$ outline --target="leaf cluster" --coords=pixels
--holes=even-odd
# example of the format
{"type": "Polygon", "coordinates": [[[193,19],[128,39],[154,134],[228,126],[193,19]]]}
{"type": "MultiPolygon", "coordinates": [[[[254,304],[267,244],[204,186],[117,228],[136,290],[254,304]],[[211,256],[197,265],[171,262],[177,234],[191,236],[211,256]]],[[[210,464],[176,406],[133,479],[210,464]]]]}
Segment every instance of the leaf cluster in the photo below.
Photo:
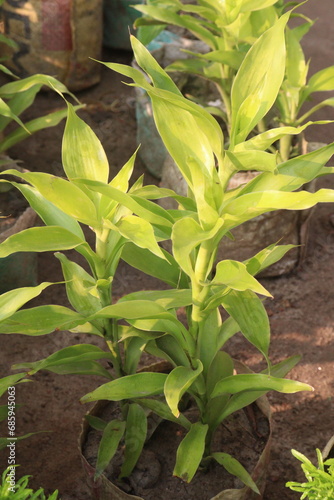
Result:
{"type": "Polygon", "coordinates": [[[302,493],[300,498],[303,499],[307,498],[310,500],[330,500],[334,494],[334,459],[330,458],[324,460],[319,449],[316,449],[318,463],[316,467],[305,455],[295,450],[291,450],[293,455],[301,462],[301,467],[305,475],[307,482],[300,483],[291,481],[286,483],[286,486],[292,490],[302,493]]]}
{"type": "MultiPolygon", "coordinates": [[[[291,4],[273,0],[256,2],[247,0],[220,2],[198,0],[190,4],[175,0],[147,0],[145,4],[134,7],[144,15],[135,21],[139,31],[139,38],[146,44],[162,30],[174,26],[181,28],[206,45],[208,49],[205,54],[187,50],[188,57],[174,61],[165,68],[168,73],[178,72],[196,75],[213,83],[218,91],[221,101],[221,107],[210,107],[207,103],[207,109],[225,122],[228,135],[233,140],[233,108],[236,104],[232,95],[238,71],[244,63],[245,56],[252,47],[256,47],[260,37],[277,23],[291,4]]],[[[294,127],[308,126],[313,123],[307,121],[312,114],[323,107],[334,105],[333,97],[327,98],[305,111],[304,106],[311,98],[314,93],[334,90],[333,66],[322,69],[312,76],[308,78],[309,64],[306,60],[301,44],[302,39],[312,27],[315,22],[301,14],[295,13],[298,4],[293,7],[290,17],[299,19],[299,23],[285,29],[286,45],[283,52],[273,53],[261,46],[262,59],[260,66],[251,61],[248,70],[249,80],[244,82],[245,91],[249,94],[246,86],[255,80],[256,91],[251,97],[254,106],[258,107],[267,100],[263,94],[258,101],[254,101],[269,74],[273,75],[273,69],[281,66],[280,57],[286,58],[285,71],[280,83],[280,88],[269,116],[250,124],[256,128],[253,133],[263,132],[275,126],[294,127]],[[268,64],[274,67],[268,72],[268,64]]],[[[288,130],[283,133],[277,148],[282,159],[286,160],[297,153],[288,130]]]]}
{"type": "Polygon", "coordinates": [[[2,474],[2,484],[0,484],[0,498],[4,500],[58,500],[58,489],[49,495],[45,494],[44,489],[40,487],[37,491],[33,491],[29,486],[29,480],[31,476],[25,475],[15,482],[15,486],[12,487],[8,479],[8,475],[11,470],[9,466],[2,474]]]}

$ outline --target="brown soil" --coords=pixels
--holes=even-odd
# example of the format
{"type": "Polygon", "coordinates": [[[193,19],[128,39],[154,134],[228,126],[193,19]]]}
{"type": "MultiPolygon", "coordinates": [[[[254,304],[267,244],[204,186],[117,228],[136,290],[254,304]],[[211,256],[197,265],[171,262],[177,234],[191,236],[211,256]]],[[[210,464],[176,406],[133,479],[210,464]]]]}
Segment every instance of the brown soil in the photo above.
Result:
{"type": "MultiPolygon", "coordinates": [[[[315,459],[315,447],[322,448],[333,433],[333,422],[334,294],[333,280],[334,272],[334,210],[332,205],[320,205],[314,212],[309,225],[309,237],[305,258],[300,267],[288,276],[262,280],[275,298],[266,302],[270,317],[272,329],[271,357],[274,363],[294,354],[302,354],[302,360],[290,374],[291,378],[310,383],[315,392],[290,395],[271,393],[269,397],[273,411],[274,429],[272,454],[264,500],[298,499],[299,495],[285,488],[285,481],[303,479],[299,464],[292,456],[290,450],[294,448],[315,459]]],[[[81,406],[78,399],[102,381],[97,377],[60,376],[45,372],[39,372],[32,383],[16,386],[17,403],[23,405],[17,413],[17,436],[28,432],[47,431],[17,443],[17,461],[20,465],[18,475],[33,474],[32,487],[43,486],[47,491],[60,490],[62,500],[88,500],[90,496],[80,461],[77,443],[81,419],[90,406],[81,406]]],[[[88,105],[80,114],[100,137],[108,155],[113,174],[121,167],[136,148],[136,129],[133,88],[123,85],[120,77],[104,67],[101,84],[78,94],[79,99],[88,105]]],[[[23,361],[40,359],[62,347],[80,342],[93,342],[88,336],[58,332],[44,337],[36,338],[12,335],[1,338],[1,365],[0,376],[7,374],[11,365],[23,361]]],[[[9,151],[10,157],[22,159],[26,169],[61,173],[61,141],[63,128],[62,124],[56,128],[42,131],[9,151]]],[[[312,18],[319,17],[319,21],[306,38],[304,45],[308,55],[312,57],[311,72],[331,64],[334,46],[331,19],[331,0],[311,1],[303,8],[312,18]]],[[[115,281],[115,292],[118,297],[133,290],[156,288],[159,284],[122,264],[115,281]]],[[[230,354],[257,370],[264,367],[263,359],[239,335],[229,345],[230,354]]],[[[41,254],[39,258],[39,281],[56,281],[60,279],[59,262],[50,254],[41,254]]],[[[64,105],[59,97],[47,92],[40,95],[34,109],[37,113],[59,107],[64,105]]],[[[67,303],[62,286],[49,287],[35,303],[67,303]]],[[[308,139],[329,142],[333,140],[333,126],[321,127],[308,131],[308,139]]],[[[130,63],[131,53],[105,51],[102,58],[107,61],[130,63]]],[[[318,186],[334,187],[334,178],[322,178],[318,186]]],[[[329,110],[318,113],[318,119],[333,118],[333,112],[329,110]]],[[[1,471],[7,464],[7,455],[5,450],[0,453],[1,471]]],[[[136,177],[145,170],[139,159],[136,165],[136,177]]],[[[145,172],[145,183],[156,182],[145,172]]],[[[92,339],[99,346],[99,339],[92,339]]]]}

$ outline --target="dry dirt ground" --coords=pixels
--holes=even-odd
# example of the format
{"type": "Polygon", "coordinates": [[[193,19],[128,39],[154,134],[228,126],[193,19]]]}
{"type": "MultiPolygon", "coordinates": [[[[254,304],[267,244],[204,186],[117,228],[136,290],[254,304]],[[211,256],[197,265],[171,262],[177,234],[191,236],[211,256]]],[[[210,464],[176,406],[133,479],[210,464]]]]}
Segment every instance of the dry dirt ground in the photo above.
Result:
{"type": "MultiPolygon", "coordinates": [[[[302,360],[291,373],[290,377],[312,384],[314,392],[288,396],[275,393],[269,395],[273,413],[274,427],[272,454],[264,500],[298,499],[299,495],[285,488],[285,482],[302,478],[299,465],[291,455],[290,448],[295,448],[314,459],[316,447],[322,448],[333,433],[334,400],[332,396],[334,377],[333,363],[334,355],[334,208],[330,205],[320,205],[314,212],[309,225],[309,235],[305,258],[300,267],[287,276],[263,280],[264,284],[274,296],[274,300],[267,302],[272,330],[271,358],[276,362],[294,354],[302,354],[302,360]]],[[[47,430],[52,432],[38,434],[17,444],[17,461],[20,465],[19,475],[28,474],[34,475],[31,484],[35,487],[43,486],[47,492],[59,488],[62,500],[86,500],[90,498],[81,466],[77,442],[81,419],[88,408],[80,405],[78,401],[81,396],[94,388],[100,380],[76,376],[66,377],[40,372],[32,384],[23,384],[17,387],[17,403],[22,404],[17,416],[17,434],[47,430]]],[[[136,127],[133,89],[122,84],[121,77],[104,68],[100,85],[77,94],[79,99],[88,105],[80,114],[99,136],[107,152],[113,171],[117,171],[136,148],[136,127]]],[[[85,337],[65,332],[59,332],[37,339],[13,335],[0,338],[0,375],[6,375],[12,364],[22,361],[40,359],[66,345],[88,341],[85,337]]],[[[311,34],[305,38],[304,47],[311,60],[311,72],[334,63],[334,44],[332,0],[310,0],[303,10],[313,18],[320,17],[311,34]]],[[[29,170],[61,172],[61,141],[63,124],[54,129],[40,132],[9,152],[12,157],[21,159],[29,170]]],[[[158,284],[152,279],[148,279],[122,265],[117,277],[115,287],[117,296],[141,288],[154,288],[158,284]]],[[[238,335],[230,346],[230,353],[255,369],[263,366],[261,358],[238,335]]],[[[61,275],[57,260],[50,254],[39,255],[39,281],[57,281],[61,275]]],[[[62,287],[49,287],[37,303],[64,303],[66,299],[62,287]]],[[[333,127],[318,127],[308,133],[309,139],[327,142],[333,141],[333,127]]],[[[42,94],[34,110],[62,107],[61,99],[50,94],[42,94]]],[[[131,53],[104,50],[104,61],[131,63],[131,53]]],[[[318,185],[334,187],[334,179],[323,178],[318,185]]],[[[1,471],[7,460],[6,451],[0,454],[1,471]]],[[[319,113],[319,118],[333,118],[333,111],[319,113]]],[[[136,167],[136,175],[145,170],[139,160],[136,167]]],[[[146,172],[145,183],[155,182],[146,172]]]]}

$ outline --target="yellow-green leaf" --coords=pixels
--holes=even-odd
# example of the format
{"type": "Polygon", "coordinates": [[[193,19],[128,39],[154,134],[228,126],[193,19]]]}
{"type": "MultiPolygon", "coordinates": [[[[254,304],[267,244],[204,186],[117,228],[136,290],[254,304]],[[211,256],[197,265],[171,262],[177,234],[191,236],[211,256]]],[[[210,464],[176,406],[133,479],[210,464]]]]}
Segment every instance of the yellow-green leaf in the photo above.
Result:
{"type": "Polygon", "coordinates": [[[240,262],[232,260],[224,260],[217,263],[215,278],[211,281],[211,285],[224,285],[236,290],[242,291],[247,290],[251,290],[256,293],[270,297],[272,296],[247,270],[246,265],[240,262]]]}
{"type": "Polygon", "coordinates": [[[69,179],[82,178],[107,182],[109,174],[109,166],[106,154],[98,138],[91,128],[82,120],[77,116],[72,105],[68,103],[68,115],[64,133],[62,147],[62,156],[63,166],[66,174],[69,179]]]}
{"type": "Polygon", "coordinates": [[[166,401],[172,412],[178,418],[179,412],[178,405],[183,395],[190,387],[203,370],[203,366],[199,359],[197,361],[198,366],[195,370],[182,366],[178,366],[172,370],[165,381],[164,390],[166,401]]]}
{"type": "Polygon", "coordinates": [[[231,94],[232,111],[231,142],[232,146],[245,140],[245,139],[254,127],[265,115],[273,105],[275,101],[283,80],[285,72],[285,53],[286,55],[284,32],[290,13],[286,13],[269,29],[258,38],[246,55],[241,65],[233,83],[231,94]]]}

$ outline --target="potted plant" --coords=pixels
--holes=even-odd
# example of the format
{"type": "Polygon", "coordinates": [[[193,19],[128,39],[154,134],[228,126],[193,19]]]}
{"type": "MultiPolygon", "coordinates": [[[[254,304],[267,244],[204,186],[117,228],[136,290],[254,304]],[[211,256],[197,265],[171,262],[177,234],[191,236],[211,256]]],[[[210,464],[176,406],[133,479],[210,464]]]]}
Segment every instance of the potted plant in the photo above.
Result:
{"type": "MultiPolygon", "coordinates": [[[[66,347],[42,360],[21,363],[15,367],[32,375],[42,369],[64,374],[76,373],[102,375],[108,382],[82,398],[82,402],[108,400],[119,402],[121,411],[107,423],[98,421],[96,425],[104,429],[97,461],[95,477],[98,486],[101,475],[123,439],[126,447],[120,476],[130,476],[144,447],[147,434],[147,413],[154,414],[167,421],[179,422],[185,433],[177,452],[174,474],[187,482],[193,478],[198,468],[216,462],[243,480],[247,485],[244,489],[220,494],[242,499],[260,491],[244,467],[223,450],[211,452],[211,444],[215,431],[228,416],[253,402],[271,389],[287,393],[312,389],[309,385],[283,378],[300,358],[293,357],[273,366],[269,359],[270,329],[268,317],[259,295],[270,298],[270,294],[254,276],[278,260],[290,249],[290,245],[270,245],[243,262],[227,259],[216,261],[217,249],[221,239],[229,236],[232,229],[259,215],[276,209],[303,210],[320,202],[333,202],[333,190],[324,189],[311,193],[299,189],[306,183],[333,170],[324,166],[334,151],[334,144],[277,164],[276,155],[264,151],[278,136],[266,133],[247,139],[254,127],[269,111],[277,96],[284,76],[284,51],[272,77],[261,89],[258,84],[271,61],[273,51],[281,53],[288,13],[273,25],[271,34],[246,55],[249,63],[256,61],[257,53],[262,52],[262,64],[250,87],[243,84],[249,80],[249,65],[241,66],[232,91],[234,146],[225,151],[222,131],[213,117],[194,103],[184,98],[174,83],[144,47],[132,36],[132,45],[137,63],[146,74],[127,66],[106,63],[109,67],[133,79],[135,84],[145,88],[152,100],[156,125],[166,146],[188,184],[188,196],[154,186],[143,186],[141,178],[129,188],[134,156],[110,182],[108,163],[100,143],[93,132],[76,115],[70,103],[63,143],[63,162],[66,179],[43,173],[21,173],[10,168],[3,175],[15,175],[24,180],[23,184],[11,181],[24,195],[46,225],[28,229],[9,238],[0,245],[0,258],[18,251],[55,251],[62,267],[67,294],[71,307],[48,305],[22,309],[0,322],[0,331],[4,334],[44,335],[58,329],[89,333],[105,340],[105,350],[88,343],[66,347]],[[171,287],[166,290],[135,292],[114,303],[112,293],[113,278],[120,258],[171,287]],[[244,373],[222,347],[238,330],[263,356],[267,366],[261,373],[244,373]],[[172,363],[170,373],[136,372],[143,350],[172,363]],[[261,173],[243,187],[228,190],[229,178],[250,164],[261,173]],[[165,210],[153,201],[166,196],[174,198],[180,206],[177,210],[165,210]],[[74,248],[86,263],[78,264],[60,252],[74,248]],[[89,244],[81,225],[95,237],[94,246],[89,244]],[[189,405],[197,409],[191,421],[185,414],[189,405]],[[163,249],[158,243],[171,240],[172,252],[163,249]],[[253,107],[249,95],[258,95],[260,107],[253,107]],[[184,322],[178,314],[183,307],[185,311],[184,322]]],[[[39,292],[52,284],[40,284],[39,292]]]]}
{"type": "MultiPolygon", "coordinates": [[[[270,28],[283,14],[285,7],[284,2],[240,2],[237,7],[230,4],[221,5],[214,2],[207,3],[200,0],[190,5],[175,1],[148,0],[147,4],[135,7],[145,15],[135,23],[149,36],[150,30],[172,25],[190,32],[196,43],[201,42],[205,47],[200,50],[191,46],[192,40],[187,40],[187,46],[174,42],[173,53],[177,59],[177,49],[183,55],[182,59],[171,61],[168,43],[164,52],[159,51],[161,62],[167,72],[177,76],[177,82],[180,90],[187,93],[187,81],[191,82],[195,92],[190,89],[191,99],[194,99],[216,116],[223,128],[226,147],[232,152],[234,137],[231,138],[232,114],[231,91],[239,69],[252,45],[259,45],[259,40],[269,36],[270,28]],[[192,75],[187,80],[184,75],[192,75]],[[198,79],[193,84],[194,76],[198,79]],[[208,101],[216,101],[214,105],[208,101]]],[[[311,125],[324,123],[308,120],[313,113],[324,106],[333,106],[333,98],[325,99],[305,112],[305,105],[315,92],[329,91],[334,89],[333,67],[325,68],[307,79],[309,65],[306,61],[300,42],[305,33],[312,27],[313,21],[300,14],[292,14],[304,21],[293,28],[286,27],[286,59],[285,74],[275,102],[270,112],[256,124],[253,134],[270,133],[276,134],[276,140],[268,146],[268,151],[277,153],[283,161],[319,147],[323,144],[305,142],[303,134],[304,130],[311,125]]],[[[275,212],[249,222],[241,229],[236,229],[233,234],[240,243],[236,246],[232,240],[222,244],[222,254],[239,259],[245,259],[247,255],[274,240],[293,243],[302,247],[306,241],[305,236],[309,213],[305,212],[297,214],[280,212],[275,212]],[[283,218],[283,226],[277,222],[283,218]]],[[[137,115],[140,140],[144,142],[143,157],[150,171],[162,178],[161,185],[172,189],[184,195],[188,187],[180,177],[177,167],[161,144],[152,122],[149,98],[140,88],[137,92],[137,115]],[[146,140],[149,129],[150,141],[146,140]]],[[[266,275],[278,275],[291,271],[302,259],[303,251],[296,249],[282,261],[266,271],[266,275]]],[[[249,181],[257,173],[251,170],[241,172],[233,178],[231,188],[249,181]]],[[[279,65],[279,54],[273,55],[275,62],[279,65]]],[[[260,56],[257,63],[250,63],[255,67],[261,63],[260,56]]]]}

